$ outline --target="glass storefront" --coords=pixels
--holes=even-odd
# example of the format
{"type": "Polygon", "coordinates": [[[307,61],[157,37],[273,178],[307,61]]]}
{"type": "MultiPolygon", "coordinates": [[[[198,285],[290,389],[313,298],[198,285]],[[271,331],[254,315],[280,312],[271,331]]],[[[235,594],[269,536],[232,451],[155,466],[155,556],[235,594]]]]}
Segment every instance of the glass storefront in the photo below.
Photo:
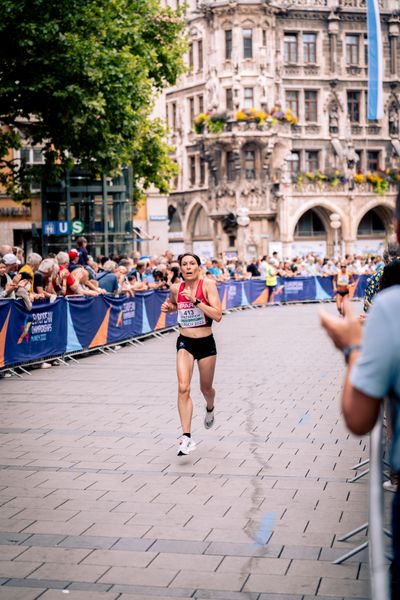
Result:
{"type": "Polygon", "coordinates": [[[108,178],[94,179],[87,173],[78,169],[73,169],[59,185],[44,188],[42,196],[42,213],[43,255],[76,247],[76,238],[83,236],[88,240],[88,250],[93,256],[132,253],[133,248],[133,205],[131,199],[129,169],[124,169],[121,176],[113,179],[108,178]]]}

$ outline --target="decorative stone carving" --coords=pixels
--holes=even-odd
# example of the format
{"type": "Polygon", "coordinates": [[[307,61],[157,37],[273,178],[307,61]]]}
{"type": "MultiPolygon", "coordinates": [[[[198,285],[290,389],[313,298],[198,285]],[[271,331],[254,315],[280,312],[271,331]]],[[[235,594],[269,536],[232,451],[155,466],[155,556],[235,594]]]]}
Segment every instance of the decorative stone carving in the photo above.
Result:
{"type": "Polygon", "coordinates": [[[206,94],[206,102],[207,110],[211,111],[217,109],[219,106],[219,80],[216,68],[212,68],[210,72],[205,86],[206,94]]]}
{"type": "Polygon", "coordinates": [[[330,106],[329,113],[329,132],[335,134],[339,133],[339,108],[337,102],[333,102],[330,106]]]}
{"type": "Polygon", "coordinates": [[[389,130],[389,135],[398,135],[399,131],[399,116],[397,108],[393,103],[390,107],[388,116],[389,130]]]}
{"type": "Polygon", "coordinates": [[[266,105],[268,102],[268,91],[269,93],[268,85],[269,81],[267,76],[265,67],[262,67],[261,70],[260,74],[258,78],[258,83],[260,90],[260,101],[261,105],[266,105]]]}

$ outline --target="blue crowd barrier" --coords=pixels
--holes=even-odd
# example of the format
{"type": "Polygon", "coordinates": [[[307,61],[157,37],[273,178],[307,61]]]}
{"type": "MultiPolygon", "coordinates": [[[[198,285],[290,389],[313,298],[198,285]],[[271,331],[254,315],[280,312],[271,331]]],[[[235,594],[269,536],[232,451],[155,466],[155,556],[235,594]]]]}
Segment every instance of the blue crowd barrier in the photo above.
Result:
{"type": "MultiPolygon", "coordinates": [[[[168,291],[150,291],[136,294],[135,298],[105,296],[91,297],[72,296],[67,298],[60,297],[53,303],[34,304],[31,311],[27,311],[21,300],[0,300],[0,369],[92,349],[147,334],[159,330],[176,326],[176,314],[163,314],[160,307],[168,295],[168,291]]],[[[332,277],[297,277],[295,278],[278,278],[275,301],[284,302],[321,301],[333,299],[332,277]]],[[[218,284],[218,290],[224,310],[252,305],[264,305],[267,300],[267,292],[264,281],[256,279],[242,281],[230,281],[218,284]]],[[[356,298],[363,297],[368,276],[359,276],[351,289],[350,296],[356,298]]]]}

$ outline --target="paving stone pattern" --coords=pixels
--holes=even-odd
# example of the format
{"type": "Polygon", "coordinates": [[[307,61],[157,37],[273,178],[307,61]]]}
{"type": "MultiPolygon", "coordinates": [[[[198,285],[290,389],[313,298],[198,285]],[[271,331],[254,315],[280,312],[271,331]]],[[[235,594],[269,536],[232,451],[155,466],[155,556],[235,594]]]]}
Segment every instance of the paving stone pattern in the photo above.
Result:
{"type": "Polygon", "coordinates": [[[343,544],[336,538],[367,520],[367,479],[350,484],[351,466],[367,457],[368,439],[349,436],[341,419],[338,400],[343,375],[343,361],[318,326],[318,305],[298,305],[247,310],[228,315],[214,328],[219,352],[216,377],[217,409],[215,428],[207,432],[203,427],[204,403],[198,388],[197,371],[193,383],[194,417],[193,436],[198,445],[196,451],[184,459],[176,456],[179,426],[176,408],[175,332],[145,342],[141,347],[126,347],[111,355],[91,355],[73,363],[1,381],[0,484],[0,599],[51,600],[67,597],[71,600],[167,600],[194,598],[198,600],[312,600],[364,599],[370,598],[366,552],[339,566],[330,561],[366,539],[364,533],[343,544]]]}

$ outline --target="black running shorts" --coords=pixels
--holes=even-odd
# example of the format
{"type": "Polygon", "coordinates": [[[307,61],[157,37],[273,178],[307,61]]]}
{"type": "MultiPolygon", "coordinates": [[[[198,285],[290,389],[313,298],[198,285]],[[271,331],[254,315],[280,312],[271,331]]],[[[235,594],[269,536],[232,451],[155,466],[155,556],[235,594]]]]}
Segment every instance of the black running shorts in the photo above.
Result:
{"type": "Polygon", "coordinates": [[[195,360],[200,360],[207,357],[216,355],[217,353],[215,341],[213,334],[205,337],[199,338],[191,338],[181,335],[178,336],[176,347],[178,351],[183,349],[187,351],[192,354],[195,360]]]}

